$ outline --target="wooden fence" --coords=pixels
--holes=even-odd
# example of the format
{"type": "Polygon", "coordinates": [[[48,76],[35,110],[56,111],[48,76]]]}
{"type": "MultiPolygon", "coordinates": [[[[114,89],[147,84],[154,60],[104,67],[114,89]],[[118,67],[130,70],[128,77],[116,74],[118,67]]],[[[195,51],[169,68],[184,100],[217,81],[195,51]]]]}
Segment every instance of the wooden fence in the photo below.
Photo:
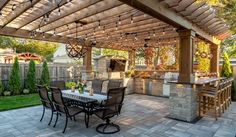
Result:
{"type": "MultiPolygon", "coordinates": [[[[66,81],[78,79],[78,76],[79,78],[82,67],[74,64],[61,64],[57,63],[59,64],[48,64],[49,72],[51,80],[51,81],[55,81],[62,80],[66,81]]],[[[0,62],[0,79],[1,79],[4,86],[6,88],[8,87],[8,83],[10,74],[13,64],[1,64],[0,62]]],[[[20,74],[21,84],[23,88],[25,84],[25,79],[27,78],[28,64],[20,64],[20,74]]],[[[36,75],[37,83],[38,83],[41,76],[42,66],[42,64],[37,64],[36,67],[36,75]]]]}

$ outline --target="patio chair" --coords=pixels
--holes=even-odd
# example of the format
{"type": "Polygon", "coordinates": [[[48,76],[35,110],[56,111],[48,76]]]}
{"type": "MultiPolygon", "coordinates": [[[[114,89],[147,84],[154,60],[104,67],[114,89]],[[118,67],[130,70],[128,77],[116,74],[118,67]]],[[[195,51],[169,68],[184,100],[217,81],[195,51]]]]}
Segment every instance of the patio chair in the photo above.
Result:
{"type": "Polygon", "coordinates": [[[50,120],[48,124],[49,126],[51,123],[53,118],[53,114],[55,111],[54,105],[53,104],[49,97],[47,88],[46,87],[41,85],[37,85],[37,89],[39,93],[40,98],[43,106],[43,113],[40,120],[41,122],[43,118],[45,113],[45,109],[50,109],[51,111],[51,115],[50,120]]]}
{"type": "Polygon", "coordinates": [[[103,80],[95,79],[93,80],[92,81],[92,89],[93,89],[95,93],[101,93],[103,84],[103,80]]]}
{"type": "Polygon", "coordinates": [[[77,107],[69,104],[68,102],[64,101],[63,96],[62,98],[62,93],[60,89],[61,88],[54,87],[50,87],[52,94],[52,100],[57,112],[56,119],[55,123],[53,127],[55,127],[57,123],[58,119],[58,115],[61,114],[65,114],[66,118],[66,122],[63,130],[62,133],[66,133],[65,132],[67,126],[68,120],[69,117],[72,120],[73,117],[75,121],[75,115],[76,115],[82,112],[83,111],[82,108],[77,107]]]}
{"type": "Polygon", "coordinates": [[[61,80],[59,81],[51,81],[50,84],[51,87],[57,87],[61,89],[62,90],[66,89],[65,82],[66,81],[61,80]]]}
{"type": "Polygon", "coordinates": [[[114,117],[115,116],[120,114],[123,103],[124,98],[124,94],[126,87],[119,87],[121,88],[117,88],[109,89],[107,96],[108,98],[102,106],[96,107],[95,108],[94,114],[106,122],[101,124],[100,124],[96,127],[96,131],[103,134],[112,134],[120,131],[120,127],[117,125],[111,122],[110,123],[110,118],[114,117]],[[105,130],[109,128],[107,127],[111,127],[109,129],[111,128],[115,130],[105,130]]]}
{"type": "Polygon", "coordinates": [[[108,89],[119,88],[121,84],[121,81],[115,80],[109,80],[107,88],[107,92],[108,91],[110,90],[108,89]]]}

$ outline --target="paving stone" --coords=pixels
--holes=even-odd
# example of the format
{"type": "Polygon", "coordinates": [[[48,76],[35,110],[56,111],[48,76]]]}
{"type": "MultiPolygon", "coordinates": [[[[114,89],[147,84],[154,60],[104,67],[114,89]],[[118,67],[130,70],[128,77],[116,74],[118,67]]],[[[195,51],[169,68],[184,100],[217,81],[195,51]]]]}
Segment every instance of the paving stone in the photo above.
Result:
{"type": "MultiPolygon", "coordinates": [[[[110,119],[115,123],[120,125],[121,131],[115,134],[109,135],[105,135],[97,133],[95,129],[97,125],[104,122],[95,116],[92,116],[90,120],[90,127],[86,128],[84,124],[84,114],[76,115],[76,122],[69,120],[67,129],[64,135],[61,133],[63,129],[65,120],[63,116],[59,117],[57,126],[55,128],[47,125],[50,118],[50,111],[45,112],[45,117],[42,122],[38,122],[42,114],[42,106],[31,107],[13,110],[8,111],[0,112],[0,137],[214,137],[234,137],[236,133],[236,102],[233,102],[226,112],[220,117],[218,121],[215,121],[213,117],[209,115],[206,116],[196,123],[194,124],[182,122],[167,118],[168,112],[169,102],[167,98],[163,98],[151,96],[133,94],[125,96],[125,100],[121,115],[117,117],[110,119]]],[[[55,120],[55,116],[53,122],[53,124],[55,120]]]]}

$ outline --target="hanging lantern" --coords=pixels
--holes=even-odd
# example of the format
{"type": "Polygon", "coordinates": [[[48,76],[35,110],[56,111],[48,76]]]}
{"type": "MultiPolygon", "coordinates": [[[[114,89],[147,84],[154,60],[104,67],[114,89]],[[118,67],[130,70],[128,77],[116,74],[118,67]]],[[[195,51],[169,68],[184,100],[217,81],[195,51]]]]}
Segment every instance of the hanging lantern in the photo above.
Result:
{"type": "Polygon", "coordinates": [[[66,50],[67,54],[69,57],[77,60],[84,57],[86,54],[87,53],[87,49],[83,46],[82,46],[77,43],[70,43],[66,45],[66,50]]]}
{"type": "Polygon", "coordinates": [[[87,48],[83,46],[87,45],[85,44],[85,40],[81,38],[78,38],[77,33],[77,29],[78,25],[77,27],[78,22],[74,22],[76,23],[76,35],[77,41],[75,42],[70,42],[70,40],[66,46],[66,50],[67,54],[69,57],[77,60],[82,58],[86,55],[87,51],[87,48]]]}

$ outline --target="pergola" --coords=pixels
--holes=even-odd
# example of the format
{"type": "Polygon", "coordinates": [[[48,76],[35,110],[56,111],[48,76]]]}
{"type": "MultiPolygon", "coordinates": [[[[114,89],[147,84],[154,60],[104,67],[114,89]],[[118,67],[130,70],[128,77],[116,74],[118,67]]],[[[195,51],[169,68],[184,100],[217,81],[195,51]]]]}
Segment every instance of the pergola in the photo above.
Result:
{"type": "Polygon", "coordinates": [[[218,19],[215,14],[215,10],[204,2],[193,0],[2,0],[0,4],[1,19],[0,24],[0,35],[2,35],[40,40],[63,43],[73,42],[88,41],[89,44],[83,45],[87,47],[88,51],[83,60],[87,70],[91,70],[91,47],[99,47],[125,50],[129,51],[130,60],[130,64],[134,64],[134,51],[139,47],[143,47],[144,43],[148,42],[151,46],[155,47],[156,43],[160,44],[165,43],[179,43],[179,59],[180,63],[179,70],[179,81],[187,82],[191,79],[193,72],[194,40],[196,37],[210,43],[211,51],[213,55],[211,59],[211,72],[218,72],[219,53],[218,49],[218,45],[221,40],[230,35],[228,28],[222,19],[218,19]],[[78,29],[76,33],[76,28],[78,29]]]}

